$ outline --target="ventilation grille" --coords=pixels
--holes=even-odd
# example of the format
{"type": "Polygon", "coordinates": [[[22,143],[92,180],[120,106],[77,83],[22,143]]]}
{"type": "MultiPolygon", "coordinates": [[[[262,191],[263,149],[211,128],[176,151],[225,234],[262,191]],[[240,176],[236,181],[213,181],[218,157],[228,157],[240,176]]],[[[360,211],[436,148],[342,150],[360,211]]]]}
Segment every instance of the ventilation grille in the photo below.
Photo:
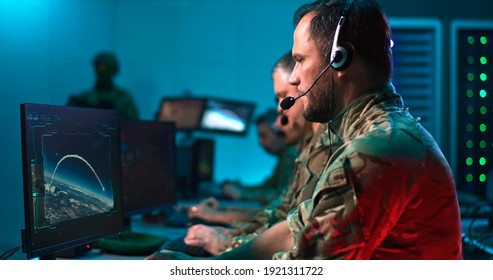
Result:
{"type": "Polygon", "coordinates": [[[392,29],[394,74],[393,82],[398,93],[402,95],[405,107],[408,107],[411,114],[415,117],[421,117],[421,123],[434,137],[439,144],[441,140],[441,132],[439,127],[441,112],[441,66],[439,52],[441,45],[441,25],[438,20],[420,19],[391,19],[390,24],[392,29]]]}

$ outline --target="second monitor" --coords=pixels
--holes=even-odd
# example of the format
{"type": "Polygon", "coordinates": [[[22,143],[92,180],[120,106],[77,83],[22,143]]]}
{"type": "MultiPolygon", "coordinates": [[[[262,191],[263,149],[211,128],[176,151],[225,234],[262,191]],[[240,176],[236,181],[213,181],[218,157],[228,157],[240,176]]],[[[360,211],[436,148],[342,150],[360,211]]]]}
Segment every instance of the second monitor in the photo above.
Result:
{"type": "Polygon", "coordinates": [[[133,120],[121,120],[121,161],[123,206],[125,221],[125,230],[116,235],[99,240],[98,245],[101,249],[114,253],[128,255],[147,255],[157,250],[164,242],[166,238],[163,236],[145,233],[135,232],[131,222],[147,217],[160,218],[162,213],[171,212],[177,203],[175,129],[175,124],[171,122],[160,122],[133,120]]]}
{"type": "Polygon", "coordinates": [[[124,213],[127,218],[136,214],[146,214],[155,211],[160,211],[168,209],[176,205],[177,201],[176,190],[176,161],[175,138],[175,124],[171,122],[161,122],[126,120],[122,120],[121,125],[121,149],[122,171],[122,182],[124,213]]]}
{"type": "Polygon", "coordinates": [[[176,123],[177,130],[184,131],[202,131],[241,136],[246,134],[248,130],[255,107],[254,103],[236,100],[230,100],[212,97],[205,98],[187,97],[174,97],[172,98],[164,98],[161,103],[157,116],[157,120],[162,121],[171,121],[176,123]]]}

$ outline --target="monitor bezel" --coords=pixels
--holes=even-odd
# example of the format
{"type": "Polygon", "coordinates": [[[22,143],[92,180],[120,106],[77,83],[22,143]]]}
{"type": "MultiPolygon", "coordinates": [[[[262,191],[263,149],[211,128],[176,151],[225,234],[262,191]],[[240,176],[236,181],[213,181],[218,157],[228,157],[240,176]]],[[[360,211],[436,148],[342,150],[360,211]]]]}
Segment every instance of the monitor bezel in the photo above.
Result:
{"type": "Polygon", "coordinates": [[[223,135],[229,135],[244,136],[248,134],[253,117],[256,106],[256,104],[252,102],[237,100],[228,99],[215,97],[206,98],[201,118],[199,124],[199,130],[203,132],[217,133],[223,135]],[[204,127],[202,124],[205,114],[207,110],[207,102],[216,102],[236,106],[243,106],[248,108],[249,110],[248,116],[245,120],[245,128],[243,131],[239,131],[227,130],[218,128],[204,127]]]}
{"type": "Polygon", "coordinates": [[[161,99],[160,106],[158,112],[157,111],[155,120],[162,122],[170,121],[175,123],[175,127],[176,131],[183,131],[187,132],[196,131],[200,129],[201,120],[202,120],[207,100],[206,98],[188,97],[181,97],[178,96],[174,97],[165,97],[161,99]],[[201,108],[199,108],[199,113],[198,118],[194,127],[181,127],[175,122],[171,120],[163,120],[160,118],[162,110],[163,110],[165,101],[166,102],[174,102],[177,101],[197,101],[201,102],[201,108]]]}

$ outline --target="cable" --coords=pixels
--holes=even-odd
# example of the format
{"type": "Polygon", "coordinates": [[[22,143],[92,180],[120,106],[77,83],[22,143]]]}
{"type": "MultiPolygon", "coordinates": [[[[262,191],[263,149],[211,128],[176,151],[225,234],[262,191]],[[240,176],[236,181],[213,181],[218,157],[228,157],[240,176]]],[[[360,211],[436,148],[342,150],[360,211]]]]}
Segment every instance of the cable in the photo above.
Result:
{"type": "Polygon", "coordinates": [[[0,260],[6,260],[12,256],[14,254],[20,249],[22,248],[22,245],[19,245],[6,251],[0,256],[0,260]]]}

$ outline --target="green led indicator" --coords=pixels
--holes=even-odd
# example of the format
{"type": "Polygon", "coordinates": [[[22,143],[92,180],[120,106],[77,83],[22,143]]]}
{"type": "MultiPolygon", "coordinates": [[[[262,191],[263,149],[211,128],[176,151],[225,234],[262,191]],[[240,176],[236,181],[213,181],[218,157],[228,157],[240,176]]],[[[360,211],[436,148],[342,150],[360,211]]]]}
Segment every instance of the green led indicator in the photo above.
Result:
{"type": "Polygon", "coordinates": [[[469,81],[473,81],[474,79],[474,74],[472,73],[468,73],[467,76],[467,78],[469,81]]]}
{"type": "Polygon", "coordinates": [[[472,98],[474,94],[472,89],[468,89],[466,92],[467,97],[472,98]]]}
{"type": "Polygon", "coordinates": [[[470,64],[474,64],[474,58],[475,57],[469,56],[467,58],[467,63],[470,64]]]}
{"type": "Polygon", "coordinates": [[[480,112],[483,116],[484,115],[487,113],[487,108],[485,106],[481,106],[480,108],[480,112]]]}
{"type": "Polygon", "coordinates": [[[481,89],[479,93],[479,94],[481,98],[485,98],[487,95],[487,94],[486,90],[482,89],[481,89]]]}
{"type": "Polygon", "coordinates": [[[487,130],[487,126],[484,124],[480,124],[479,128],[481,132],[485,132],[487,130]]]}
{"type": "Polygon", "coordinates": [[[472,132],[473,130],[474,129],[472,124],[467,124],[466,127],[467,132],[472,132]]]}
{"type": "MultiPolygon", "coordinates": [[[[466,143],[466,147],[470,149],[473,148],[474,144],[472,140],[467,140],[466,143]]],[[[493,146],[493,143],[492,144],[493,146]]]]}
{"type": "Polygon", "coordinates": [[[467,174],[466,177],[466,181],[470,183],[471,182],[473,181],[473,175],[471,174],[467,174]]]}
{"type": "Polygon", "coordinates": [[[487,144],[486,141],[482,140],[479,142],[479,145],[481,149],[485,149],[487,144]]]}
{"type": "Polygon", "coordinates": [[[487,63],[487,58],[483,56],[483,57],[480,58],[480,63],[484,65],[487,63]]]}
{"type": "Polygon", "coordinates": [[[474,107],[472,106],[468,106],[466,110],[469,115],[473,114],[474,112],[474,107]]]}
{"type": "Polygon", "coordinates": [[[479,159],[480,166],[481,165],[485,165],[486,163],[486,158],[482,157],[479,159]]]}
{"type": "Polygon", "coordinates": [[[479,179],[481,182],[485,182],[486,180],[486,175],[484,174],[480,174],[479,179]]]}
{"type": "Polygon", "coordinates": [[[466,160],[466,164],[469,166],[471,166],[473,163],[473,159],[470,157],[469,156],[466,160]]]}
{"type": "Polygon", "coordinates": [[[487,79],[487,74],[485,73],[481,73],[480,76],[480,78],[482,81],[486,81],[487,79]]]}
{"type": "Polygon", "coordinates": [[[475,41],[473,36],[468,36],[467,38],[467,42],[472,45],[473,43],[474,45],[474,41],[475,41]]]}
{"type": "Polygon", "coordinates": [[[487,43],[487,38],[484,36],[483,35],[480,39],[481,44],[483,44],[483,45],[487,43]]]}

